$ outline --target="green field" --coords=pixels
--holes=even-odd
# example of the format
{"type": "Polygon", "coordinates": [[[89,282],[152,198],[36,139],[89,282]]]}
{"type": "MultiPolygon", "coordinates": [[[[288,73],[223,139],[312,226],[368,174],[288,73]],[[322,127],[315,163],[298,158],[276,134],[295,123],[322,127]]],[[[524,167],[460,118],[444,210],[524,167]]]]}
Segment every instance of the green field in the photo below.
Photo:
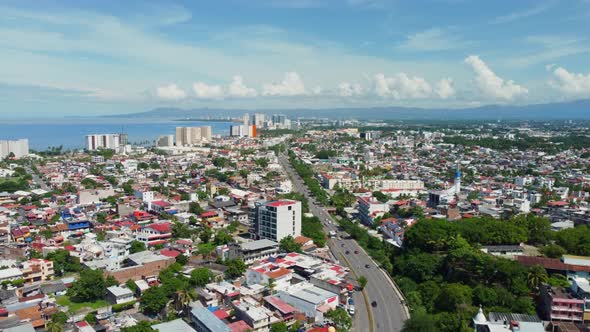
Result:
{"type": "Polygon", "coordinates": [[[56,298],[57,304],[68,307],[70,312],[76,312],[84,308],[96,309],[108,306],[109,304],[106,300],[99,300],[95,302],[82,302],[80,303],[72,302],[68,296],[64,295],[56,298]]]}

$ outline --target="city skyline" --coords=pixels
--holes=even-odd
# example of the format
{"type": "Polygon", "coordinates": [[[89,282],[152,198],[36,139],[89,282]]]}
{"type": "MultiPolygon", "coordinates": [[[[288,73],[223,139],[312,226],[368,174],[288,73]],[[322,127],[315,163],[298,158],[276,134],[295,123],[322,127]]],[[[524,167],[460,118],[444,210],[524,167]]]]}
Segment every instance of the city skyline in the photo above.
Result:
{"type": "Polygon", "coordinates": [[[0,56],[5,64],[0,71],[0,98],[4,101],[7,117],[115,114],[138,112],[160,107],[198,108],[203,107],[250,109],[396,106],[457,108],[491,104],[529,104],[590,98],[590,75],[587,68],[587,25],[590,19],[590,2],[531,1],[482,3],[471,1],[431,0],[416,3],[372,0],[326,1],[303,0],[285,1],[275,0],[246,2],[235,0],[213,4],[126,2],[124,6],[111,1],[80,4],[72,2],[5,2],[0,7],[4,15],[0,22],[0,43],[6,51],[0,56]]]}

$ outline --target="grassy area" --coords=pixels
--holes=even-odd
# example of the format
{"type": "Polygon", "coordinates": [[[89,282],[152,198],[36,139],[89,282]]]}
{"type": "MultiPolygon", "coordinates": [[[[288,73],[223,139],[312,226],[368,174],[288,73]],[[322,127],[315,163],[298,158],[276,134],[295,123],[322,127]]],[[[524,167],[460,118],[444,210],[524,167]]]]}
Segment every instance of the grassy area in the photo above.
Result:
{"type": "Polygon", "coordinates": [[[110,304],[104,300],[99,300],[95,302],[84,302],[80,303],[72,302],[69,297],[64,295],[56,298],[57,304],[68,307],[70,312],[76,312],[84,308],[98,309],[99,308],[108,306],[110,304]]]}

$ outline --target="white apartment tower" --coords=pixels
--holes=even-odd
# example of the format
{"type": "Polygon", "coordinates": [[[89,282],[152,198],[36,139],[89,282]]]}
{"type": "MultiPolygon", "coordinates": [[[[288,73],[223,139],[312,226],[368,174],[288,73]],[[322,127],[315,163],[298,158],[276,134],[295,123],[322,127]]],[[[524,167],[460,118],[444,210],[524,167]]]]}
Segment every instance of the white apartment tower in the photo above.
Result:
{"type": "Polygon", "coordinates": [[[86,149],[91,151],[101,149],[111,149],[116,150],[123,146],[127,144],[127,134],[93,134],[86,136],[86,149]]]}
{"type": "Polygon", "coordinates": [[[254,213],[253,228],[252,230],[255,236],[260,239],[267,239],[278,242],[288,236],[296,237],[301,235],[301,202],[293,200],[279,200],[256,205],[254,213]]]}
{"type": "Polygon", "coordinates": [[[212,137],[212,131],[210,126],[203,126],[199,127],[176,127],[176,146],[188,146],[198,144],[204,141],[210,141],[212,137]]]}
{"type": "Polygon", "coordinates": [[[12,153],[14,154],[15,158],[21,158],[27,156],[29,153],[29,146],[28,139],[20,139],[18,140],[0,140],[0,159],[3,159],[7,157],[12,153]]]}

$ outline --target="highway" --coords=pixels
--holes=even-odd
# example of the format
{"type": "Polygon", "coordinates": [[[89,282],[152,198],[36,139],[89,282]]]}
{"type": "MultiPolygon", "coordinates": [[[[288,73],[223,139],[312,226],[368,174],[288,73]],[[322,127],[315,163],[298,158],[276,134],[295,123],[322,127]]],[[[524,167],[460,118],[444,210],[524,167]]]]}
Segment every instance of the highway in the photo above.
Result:
{"type": "Polygon", "coordinates": [[[363,275],[369,280],[365,289],[369,303],[365,302],[363,295],[359,292],[355,292],[353,297],[355,301],[356,313],[354,319],[354,331],[370,331],[370,321],[368,312],[371,312],[373,323],[373,331],[393,332],[400,331],[407,316],[406,312],[401,303],[401,298],[385,271],[382,270],[354,240],[343,237],[327,211],[314,202],[314,198],[310,196],[302,179],[291,166],[287,157],[280,155],[279,162],[292,179],[295,191],[303,194],[308,200],[310,212],[322,220],[325,232],[335,231],[340,235],[336,238],[331,239],[328,244],[332,252],[342,265],[349,265],[354,277],[363,275]],[[376,306],[371,305],[372,301],[376,301],[376,306]]]}

